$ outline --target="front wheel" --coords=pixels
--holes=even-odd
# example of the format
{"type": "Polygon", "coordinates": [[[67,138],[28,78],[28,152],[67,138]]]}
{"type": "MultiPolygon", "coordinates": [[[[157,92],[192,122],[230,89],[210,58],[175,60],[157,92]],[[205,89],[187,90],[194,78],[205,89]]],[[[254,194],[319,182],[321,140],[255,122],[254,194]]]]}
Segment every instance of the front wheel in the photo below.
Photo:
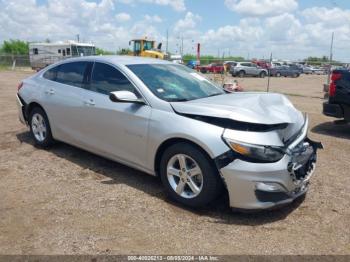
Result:
{"type": "Polygon", "coordinates": [[[214,200],[222,190],[222,182],[216,169],[211,163],[211,160],[200,150],[196,147],[186,143],[178,143],[168,148],[164,153],[160,163],[160,174],[163,185],[171,198],[187,206],[196,207],[204,206],[214,200]]]}
{"type": "Polygon", "coordinates": [[[30,113],[29,119],[30,131],[36,145],[44,148],[48,147],[53,144],[54,140],[53,139],[49,122],[46,114],[43,109],[39,107],[35,107],[30,113]]]}

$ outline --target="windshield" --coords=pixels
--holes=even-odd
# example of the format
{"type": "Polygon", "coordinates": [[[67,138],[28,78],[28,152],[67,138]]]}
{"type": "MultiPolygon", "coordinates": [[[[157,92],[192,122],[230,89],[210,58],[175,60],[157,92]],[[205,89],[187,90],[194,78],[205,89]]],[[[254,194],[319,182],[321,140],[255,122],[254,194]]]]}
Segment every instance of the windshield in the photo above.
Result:
{"type": "Polygon", "coordinates": [[[196,72],[182,65],[160,64],[137,64],[135,65],[128,65],[128,67],[134,74],[140,78],[143,82],[155,95],[161,99],[169,102],[174,101],[186,101],[218,95],[224,94],[224,91],[196,72]]]}

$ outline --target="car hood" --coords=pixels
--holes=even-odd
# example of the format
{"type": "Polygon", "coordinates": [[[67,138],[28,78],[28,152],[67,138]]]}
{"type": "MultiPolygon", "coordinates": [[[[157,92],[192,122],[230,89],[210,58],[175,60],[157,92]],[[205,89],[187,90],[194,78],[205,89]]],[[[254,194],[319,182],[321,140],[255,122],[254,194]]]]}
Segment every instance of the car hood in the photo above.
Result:
{"type": "Polygon", "coordinates": [[[295,126],[302,126],[304,122],[304,117],[302,113],[296,109],[288,99],[284,95],[273,93],[256,93],[251,92],[247,93],[240,93],[226,94],[184,102],[172,102],[171,104],[174,110],[178,113],[192,115],[205,116],[229,119],[242,122],[267,125],[284,124],[282,123],[291,124],[295,126]]]}

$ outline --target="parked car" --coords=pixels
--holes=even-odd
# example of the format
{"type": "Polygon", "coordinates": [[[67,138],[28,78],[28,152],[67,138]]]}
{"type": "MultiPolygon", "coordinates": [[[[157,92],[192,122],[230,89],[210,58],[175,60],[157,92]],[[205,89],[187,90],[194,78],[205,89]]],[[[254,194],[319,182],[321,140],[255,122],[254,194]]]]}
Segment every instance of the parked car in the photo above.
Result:
{"type": "Polygon", "coordinates": [[[197,65],[196,70],[201,72],[202,73],[223,73],[224,71],[224,67],[223,63],[212,63],[208,65],[198,66],[197,65]]]}
{"type": "Polygon", "coordinates": [[[233,61],[225,61],[224,64],[223,63],[226,72],[230,72],[231,68],[231,67],[235,67],[237,64],[237,62],[233,61]]]}
{"type": "Polygon", "coordinates": [[[195,69],[198,63],[196,60],[191,60],[185,65],[188,67],[192,69],[195,69]]]}
{"type": "Polygon", "coordinates": [[[252,76],[258,76],[263,78],[268,75],[268,71],[267,70],[260,67],[253,63],[249,62],[239,62],[235,67],[231,68],[230,72],[234,77],[236,76],[243,77],[247,75],[252,76]]]}
{"type": "Polygon", "coordinates": [[[346,121],[350,122],[350,71],[346,70],[333,70],[331,77],[331,82],[329,86],[328,95],[328,101],[323,103],[323,114],[333,117],[338,118],[344,119],[346,121]]]}
{"type": "Polygon", "coordinates": [[[326,69],[322,68],[314,68],[314,69],[313,73],[318,75],[322,75],[326,74],[326,69]]]}
{"type": "Polygon", "coordinates": [[[303,69],[301,65],[297,64],[290,64],[289,67],[291,69],[297,71],[299,75],[303,73],[303,69]]]}
{"type": "Polygon", "coordinates": [[[306,66],[304,67],[303,68],[303,73],[306,74],[313,74],[315,70],[313,67],[306,66]]]}
{"type": "Polygon", "coordinates": [[[275,67],[270,69],[270,75],[272,76],[281,77],[281,76],[288,77],[286,76],[295,77],[299,77],[300,75],[299,70],[296,70],[292,68],[289,66],[281,66],[279,67],[275,67]]]}
{"type": "Polygon", "coordinates": [[[18,87],[17,99],[20,120],[29,126],[31,135],[36,145],[45,148],[53,145],[55,140],[62,141],[159,177],[170,197],[186,205],[194,207],[206,205],[227,189],[232,207],[250,209],[264,209],[289,203],[307,192],[310,178],[314,172],[317,150],[321,145],[307,138],[308,118],[294,107],[286,97],[280,94],[266,93],[244,93],[226,94],[222,89],[187,67],[162,60],[138,57],[116,56],[97,56],[70,59],[54,64],[23,80],[18,87]]]}
{"type": "Polygon", "coordinates": [[[253,62],[258,66],[262,68],[267,69],[271,68],[271,64],[268,62],[264,60],[260,60],[253,62]]]}

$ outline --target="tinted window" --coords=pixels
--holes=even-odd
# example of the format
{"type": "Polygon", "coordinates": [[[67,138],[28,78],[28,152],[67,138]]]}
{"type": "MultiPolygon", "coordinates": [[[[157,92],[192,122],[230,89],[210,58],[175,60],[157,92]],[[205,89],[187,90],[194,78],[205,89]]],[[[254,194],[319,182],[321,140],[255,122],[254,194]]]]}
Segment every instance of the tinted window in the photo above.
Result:
{"type": "Polygon", "coordinates": [[[83,84],[84,74],[88,64],[87,62],[71,62],[73,63],[68,63],[60,65],[58,70],[57,72],[57,76],[56,81],[61,83],[78,87],[82,87],[83,84]]]}
{"type": "Polygon", "coordinates": [[[242,66],[248,66],[248,67],[252,65],[249,63],[241,63],[242,66]]]}
{"type": "Polygon", "coordinates": [[[108,95],[110,92],[117,91],[130,91],[136,94],[134,87],[131,83],[120,71],[113,67],[109,65],[101,63],[95,63],[93,70],[92,78],[90,86],[90,90],[93,91],[108,95]]]}
{"type": "Polygon", "coordinates": [[[49,80],[55,81],[56,80],[57,72],[58,67],[53,67],[55,68],[52,68],[46,71],[43,75],[43,77],[49,80]]]}

